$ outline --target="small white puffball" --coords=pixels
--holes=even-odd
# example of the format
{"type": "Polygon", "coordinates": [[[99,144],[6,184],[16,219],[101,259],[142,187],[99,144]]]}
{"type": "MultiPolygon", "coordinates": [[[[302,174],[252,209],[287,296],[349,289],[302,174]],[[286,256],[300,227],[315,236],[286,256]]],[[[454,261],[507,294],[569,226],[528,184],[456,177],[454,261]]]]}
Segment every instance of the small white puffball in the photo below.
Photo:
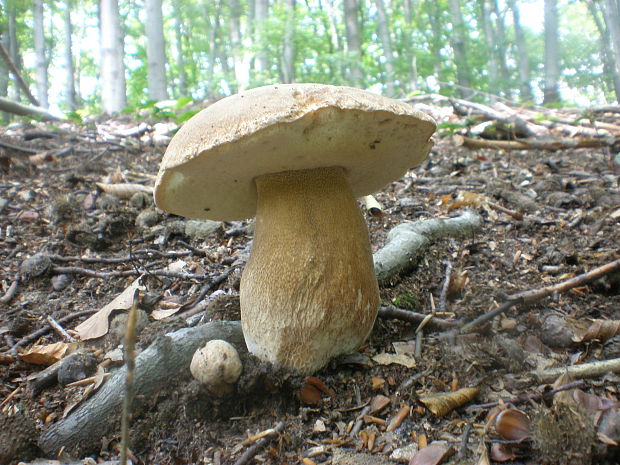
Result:
{"type": "Polygon", "coordinates": [[[231,392],[233,384],[239,379],[242,371],[242,366],[241,361],[237,352],[233,345],[223,340],[211,340],[203,347],[199,349],[194,353],[190,366],[190,371],[193,377],[205,385],[215,395],[222,397],[231,392]]]}

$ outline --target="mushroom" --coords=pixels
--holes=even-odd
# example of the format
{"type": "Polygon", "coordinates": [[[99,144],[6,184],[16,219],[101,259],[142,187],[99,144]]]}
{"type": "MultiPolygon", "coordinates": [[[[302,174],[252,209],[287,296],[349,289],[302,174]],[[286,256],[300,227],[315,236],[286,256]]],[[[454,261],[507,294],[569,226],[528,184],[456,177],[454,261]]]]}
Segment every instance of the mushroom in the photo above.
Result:
{"type": "Polygon", "coordinates": [[[225,98],[204,109],[187,122],[171,140],[161,164],[154,192],[156,204],[165,211],[192,218],[207,218],[217,220],[237,220],[257,216],[251,255],[243,273],[240,289],[242,328],[249,351],[264,360],[307,374],[320,370],[333,357],[356,350],[371,332],[379,307],[379,297],[367,227],[356,200],[360,196],[379,190],[421,162],[427,155],[432,145],[429,139],[436,127],[432,118],[413,109],[409,104],[354,88],[315,84],[289,84],[260,87],[225,98]]]}
{"type": "Polygon", "coordinates": [[[236,349],[229,342],[222,340],[211,340],[195,352],[190,363],[190,371],[193,377],[205,385],[214,394],[220,398],[230,393],[234,384],[240,377],[242,370],[242,364],[236,349]]]}

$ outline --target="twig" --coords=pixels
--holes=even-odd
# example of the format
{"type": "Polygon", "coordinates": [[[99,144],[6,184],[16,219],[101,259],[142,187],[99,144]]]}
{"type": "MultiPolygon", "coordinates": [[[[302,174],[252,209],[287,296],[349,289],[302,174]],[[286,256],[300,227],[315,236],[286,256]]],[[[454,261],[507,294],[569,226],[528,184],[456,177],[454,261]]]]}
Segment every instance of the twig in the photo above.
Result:
{"type": "Polygon", "coordinates": [[[120,465],[126,465],[129,439],[129,422],[133,392],[133,380],[135,369],[135,350],[136,330],[137,312],[139,300],[139,291],[137,288],[134,292],[132,307],[129,312],[125,335],[125,352],[124,356],[126,365],[125,390],[123,401],[121,420],[121,448],[120,465]]]}
{"type": "Polygon", "coordinates": [[[46,319],[48,323],[52,328],[54,330],[65,340],[70,342],[74,342],[76,339],[72,336],[63,328],[61,324],[52,317],[47,315],[46,319]]]}
{"type": "Polygon", "coordinates": [[[11,301],[15,295],[19,284],[20,278],[19,274],[11,284],[4,295],[0,298],[0,304],[5,304],[11,301]]]}
{"type": "MultiPolygon", "coordinates": [[[[392,318],[413,323],[421,323],[429,315],[422,314],[415,312],[398,308],[394,306],[389,305],[380,307],[378,315],[380,317],[386,319],[392,318]]],[[[459,324],[455,321],[451,321],[438,318],[434,318],[425,325],[430,328],[446,330],[455,328],[459,324]]]]}
{"type": "Polygon", "coordinates": [[[461,443],[456,457],[461,459],[464,458],[467,452],[467,449],[469,437],[472,429],[473,424],[468,422],[466,425],[462,434],[461,443]]]}
{"type": "Polygon", "coordinates": [[[233,465],[244,465],[248,463],[272,438],[284,429],[284,422],[279,422],[270,432],[271,433],[265,436],[260,439],[247,449],[241,456],[233,465]]]}
{"type": "Polygon", "coordinates": [[[564,292],[578,286],[586,284],[614,271],[620,269],[620,258],[609,263],[567,280],[553,285],[521,292],[507,296],[507,300],[499,307],[481,316],[466,324],[459,329],[454,330],[453,337],[458,333],[466,333],[498,316],[514,306],[534,302],[542,299],[554,293],[559,293],[564,292]]]}
{"type": "MultiPolygon", "coordinates": [[[[51,326],[46,326],[29,334],[25,336],[16,343],[10,348],[9,353],[16,353],[18,347],[26,345],[51,331],[51,326]]],[[[99,310],[87,310],[79,312],[73,313],[57,320],[61,324],[65,324],[70,321],[83,316],[90,315],[97,312],[99,310]]]]}
{"type": "Polygon", "coordinates": [[[576,380],[543,393],[535,393],[527,394],[512,398],[506,399],[499,401],[490,402],[479,404],[473,404],[465,407],[466,410],[487,409],[497,407],[502,403],[516,405],[526,403],[533,400],[537,401],[546,398],[552,398],[556,393],[564,391],[583,387],[586,383],[582,380],[576,380]]]}
{"type": "Polygon", "coordinates": [[[615,358],[615,359],[600,361],[550,369],[531,372],[531,373],[539,382],[546,383],[551,382],[563,374],[566,374],[572,377],[579,378],[592,378],[611,373],[620,373],[620,358],[615,358]]]}
{"type": "Polygon", "coordinates": [[[440,295],[440,299],[438,305],[439,312],[444,313],[446,310],[447,300],[447,296],[451,279],[452,265],[450,261],[445,261],[446,267],[445,276],[440,295]]]}
{"type": "Polygon", "coordinates": [[[62,274],[79,275],[103,279],[109,279],[117,277],[137,276],[146,273],[155,276],[163,276],[176,279],[191,280],[189,279],[203,280],[209,277],[207,274],[177,272],[165,269],[149,270],[140,271],[135,269],[131,270],[106,272],[99,272],[85,268],[73,266],[66,267],[60,266],[52,266],[52,272],[56,274],[62,274]]]}

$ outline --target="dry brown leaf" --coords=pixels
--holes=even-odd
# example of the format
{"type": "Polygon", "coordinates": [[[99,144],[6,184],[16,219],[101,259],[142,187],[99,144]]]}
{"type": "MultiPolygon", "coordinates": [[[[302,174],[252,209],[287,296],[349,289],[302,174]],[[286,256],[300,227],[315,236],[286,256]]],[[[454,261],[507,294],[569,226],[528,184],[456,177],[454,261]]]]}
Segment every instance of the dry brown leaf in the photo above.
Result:
{"type": "Polygon", "coordinates": [[[491,457],[493,461],[498,462],[503,462],[514,461],[517,456],[514,448],[507,444],[494,443],[491,447],[491,457]]]}
{"type": "Polygon", "coordinates": [[[522,441],[530,436],[530,419],[525,413],[517,409],[507,409],[502,411],[496,416],[495,423],[495,429],[502,439],[514,441],[522,441]]]}
{"type": "Polygon", "coordinates": [[[388,405],[389,405],[391,401],[388,397],[381,395],[376,395],[372,400],[370,404],[370,408],[369,413],[372,414],[376,414],[388,405]]]}
{"type": "Polygon", "coordinates": [[[398,428],[411,412],[411,408],[408,405],[401,408],[397,413],[390,421],[386,429],[386,432],[391,432],[398,428]]]}
{"type": "Polygon", "coordinates": [[[413,457],[409,463],[409,465],[439,465],[446,459],[453,454],[454,450],[448,446],[446,442],[435,441],[428,446],[418,451],[413,457]]]}
{"type": "Polygon", "coordinates": [[[139,289],[143,290],[145,288],[141,284],[140,279],[136,279],[120,294],[117,297],[75,328],[76,331],[81,340],[86,340],[98,338],[107,334],[109,327],[109,317],[112,312],[120,310],[127,310],[132,307],[135,290],[139,289]]]}
{"type": "Polygon", "coordinates": [[[179,312],[182,307],[180,304],[177,304],[176,307],[172,308],[164,309],[153,310],[151,313],[151,317],[155,320],[161,320],[169,317],[179,312]]]}
{"type": "Polygon", "coordinates": [[[34,345],[31,349],[24,353],[20,354],[21,359],[27,363],[49,366],[61,360],[65,355],[69,347],[67,343],[61,342],[44,345],[34,345]]]}
{"type": "Polygon", "coordinates": [[[470,191],[459,191],[456,196],[449,194],[442,197],[441,206],[449,212],[458,208],[467,207],[477,208],[488,201],[487,197],[482,194],[470,191]]]}
{"type": "Polygon", "coordinates": [[[584,320],[584,324],[576,326],[575,328],[571,328],[575,334],[572,339],[576,342],[585,342],[593,340],[604,341],[619,334],[620,334],[620,320],[586,319],[588,320],[584,320]]]}
{"type": "Polygon", "coordinates": [[[135,194],[139,192],[143,192],[149,194],[153,194],[153,187],[145,186],[141,184],[129,183],[118,183],[114,184],[104,183],[96,183],[97,187],[104,192],[108,193],[120,198],[130,198],[135,194]]]}
{"type": "Polygon", "coordinates": [[[484,441],[480,441],[480,442],[477,448],[477,452],[479,455],[479,459],[476,465],[491,465],[488,450],[484,441]]]}
{"type": "Polygon", "coordinates": [[[463,388],[453,392],[434,394],[420,397],[420,402],[436,416],[443,416],[455,409],[465,404],[470,401],[479,393],[479,389],[475,388],[463,388]]]}

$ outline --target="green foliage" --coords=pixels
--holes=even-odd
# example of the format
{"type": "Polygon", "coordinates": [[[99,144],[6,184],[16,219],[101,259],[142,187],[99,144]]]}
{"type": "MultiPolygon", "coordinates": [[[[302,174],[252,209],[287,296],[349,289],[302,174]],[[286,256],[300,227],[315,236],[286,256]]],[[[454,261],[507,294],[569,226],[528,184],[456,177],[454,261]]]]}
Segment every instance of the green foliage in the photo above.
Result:
{"type": "Polygon", "coordinates": [[[410,310],[414,310],[420,307],[420,303],[416,297],[412,294],[403,294],[392,299],[395,306],[404,309],[410,310]]]}

